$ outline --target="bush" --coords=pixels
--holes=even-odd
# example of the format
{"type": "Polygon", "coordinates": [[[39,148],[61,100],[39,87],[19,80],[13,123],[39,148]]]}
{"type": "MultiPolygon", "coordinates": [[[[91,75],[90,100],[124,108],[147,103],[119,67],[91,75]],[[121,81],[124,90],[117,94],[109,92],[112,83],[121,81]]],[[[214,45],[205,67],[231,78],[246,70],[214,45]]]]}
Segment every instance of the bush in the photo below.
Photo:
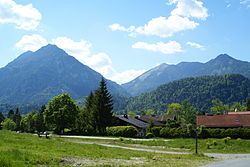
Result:
{"type": "Polygon", "coordinates": [[[246,128],[232,128],[226,129],[217,128],[213,129],[207,129],[208,135],[208,137],[213,138],[224,138],[229,136],[230,137],[234,139],[241,138],[246,139],[250,139],[250,129],[246,128]]]}
{"type": "MultiPolygon", "coordinates": [[[[231,128],[227,129],[217,128],[210,128],[200,127],[198,130],[198,134],[200,138],[221,138],[230,137],[234,139],[240,138],[245,139],[250,139],[250,129],[248,128],[231,128]]],[[[157,134],[158,132],[160,137],[171,138],[192,138],[196,135],[193,133],[195,133],[194,129],[190,127],[184,128],[174,128],[164,127],[166,128],[156,129],[153,128],[152,131],[155,136],[159,136],[157,134]],[[160,130],[160,134],[159,132],[160,130]]]]}
{"type": "Polygon", "coordinates": [[[170,135],[170,129],[172,128],[164,127],[166,128],[162,128],[160,131],[160,137],[169,138],[173,137],[170,135]]]}
{"type": "Polygon", "coordinates": [[[135,127],[131,126],[116,126],[112,127],[107,127],[106,130],[106,134],[109,136],[114,136],[129,137],[134,137],[138,134],[138,130],[135,127]]]}
{"type": "Polygon", "coordinates": [[[162,128],[163,127],[153,127],[151,130],[152,134],[156,137],[160,137],[160,132],[162,128]]]}
{"type": "Polygon", "coordinates": [[[153,138],[155,136],[153,134],[149,132],[149,133],[146,134],[146,138],[153,138]]]}
{"type": "Polygon", "coordinates": [[[224,137],[225,133],[224,134],[225,129],[222,129],[216,128],[214,129],[207,129],[208,135],[208,137],[213,138],[220,138],[224,137]]]}
{"type": "Polygon", "coordinates": [[[229,141],[230,139],[231,141],[231,137],[226,137],[222,139],[222,142],[223,140],[226,145],[229,141]]]}
{"type": "Polygon", "coordinates": [[[8,118],[6,118],[1,124],[3,129],[8,130],[12,130],[13,131],[15,129],[16,123],[12,120],[8,118]]]}

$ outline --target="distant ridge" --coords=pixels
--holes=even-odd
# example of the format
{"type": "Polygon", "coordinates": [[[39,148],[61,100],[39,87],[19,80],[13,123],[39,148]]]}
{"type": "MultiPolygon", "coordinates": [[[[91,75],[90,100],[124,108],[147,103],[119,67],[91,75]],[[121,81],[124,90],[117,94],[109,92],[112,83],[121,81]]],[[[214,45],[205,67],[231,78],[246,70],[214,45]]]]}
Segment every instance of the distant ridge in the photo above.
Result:
{"type": "Polygon", "coordinates": [[[182,62],[176,65],[172,65],[162,64],[144,73],[135,79],[129,82],[122,85],[122,87],[129,91],[133,96],[138,95],[155,89],[159,86],[174,80],[178,80],[183,78],[199,76],[210,75],[238,74],[240,74],[250,79],[250,63],[248,62],[235,59],[226,54],[221,54],[214,59],[213,59],[205,63],[193,62],[182,62]]]}

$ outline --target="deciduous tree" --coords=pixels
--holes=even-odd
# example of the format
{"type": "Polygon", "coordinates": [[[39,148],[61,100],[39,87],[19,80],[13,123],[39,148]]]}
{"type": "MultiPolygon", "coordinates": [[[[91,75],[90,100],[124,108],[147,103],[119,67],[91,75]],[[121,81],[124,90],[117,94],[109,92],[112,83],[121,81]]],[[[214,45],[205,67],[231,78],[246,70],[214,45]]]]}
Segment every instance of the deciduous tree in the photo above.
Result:
{"type": "Polygon", "coordinates": [[[75,121],[79,111],[78,107],[75,105],[71,97],[67,94],[63,94],[55,97],[50,101],[48,105],[48,109],[46,109],[44,113],[45,119],[46,124],[56,132],[59,133],[64,133],[64,129],[67,128],[73,128],[75,124],[75,121]]]}

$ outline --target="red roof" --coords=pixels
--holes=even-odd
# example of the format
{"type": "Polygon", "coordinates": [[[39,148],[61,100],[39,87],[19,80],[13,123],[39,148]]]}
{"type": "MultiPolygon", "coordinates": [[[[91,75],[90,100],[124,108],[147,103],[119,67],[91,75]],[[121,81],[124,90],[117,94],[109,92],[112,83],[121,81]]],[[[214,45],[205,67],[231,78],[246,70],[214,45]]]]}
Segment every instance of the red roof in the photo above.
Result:
{"type": "Polygon", "coordinates": [[[198,126],[203,125],[206,127],[215,127],[220,128],[218,127],[224,128],[237,127],[241,127],[250,128],[250,113],[249,115],[237,114],[230,114],[228,115],[224,115],[206,116],[197,116],[196,118],[197,124],[198,126]]]}
{"type": "Polygon", "coordinates": [[[241,114],[239,115],[246,114],[250,114],[250,111],[239,111],[237,112],[228,112],[229,115],[236,115],[241,114]]]}

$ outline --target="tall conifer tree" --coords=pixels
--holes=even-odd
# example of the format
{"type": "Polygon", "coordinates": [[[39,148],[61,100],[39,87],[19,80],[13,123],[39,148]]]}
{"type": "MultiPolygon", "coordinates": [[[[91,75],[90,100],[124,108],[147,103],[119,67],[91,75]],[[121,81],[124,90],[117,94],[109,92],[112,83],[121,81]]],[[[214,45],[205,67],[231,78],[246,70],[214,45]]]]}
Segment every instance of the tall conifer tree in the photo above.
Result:
{"type": "Polygon", "coordinates": [[[100,82],[99,87],[95,92],[94,98],[93,101],[94,105],[92,106],[93,110],[92,112],[94,120],[95,120],[95,128],[97,133],[100,134],[104,134],[107,126],[108,126],[112,125],[113,119],[113,112],[112,114],[113,106],[112,97],[107,88],[106,82],[103,77],[100,82]]]}

